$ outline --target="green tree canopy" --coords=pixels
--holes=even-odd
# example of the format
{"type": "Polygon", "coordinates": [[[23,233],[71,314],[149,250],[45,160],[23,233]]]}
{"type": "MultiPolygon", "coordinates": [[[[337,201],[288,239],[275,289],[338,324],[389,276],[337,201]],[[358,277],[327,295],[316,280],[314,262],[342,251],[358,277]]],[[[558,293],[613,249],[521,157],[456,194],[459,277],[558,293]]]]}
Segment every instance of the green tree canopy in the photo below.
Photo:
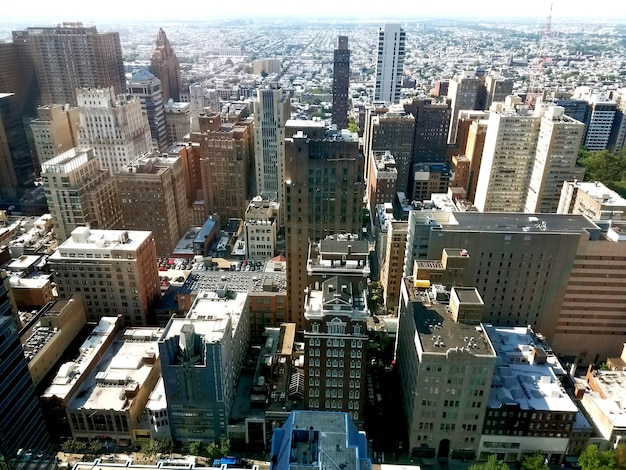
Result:
{"type": "Polygon", "coordinates": [[[469,470],[509,470],[509,466],[505,462],[497,460],[497,456],[492,454],[488,458],[486,462],[482,463],[474,464],[469,467],[469,470]]]}
{"type": "Polygon", "coordinates": [[[578,463],[582,470],[606,470],[616,468],[616,461],[615,452],[612,450],[600,451],[596,445],[590,445],[582,452],[578,458],[578,463]]]}
{"type": "Polygon", "coordinates": [[[521,468],[524,470],[549,470],[548,466],[545,462],[545,457],[540,454],[535,454],[533,455],[529,455],[524,458],[521,463],[521,468]]]}
{"type": "Polygon", "coordinates": [[[615,154],[607,150],[598,151],[594,152],[583,149],[580,150],[578,158],[578,163],[585,168],[585,181],[599,181],[623,196],[626,196],[626,148],[615,154]]]}

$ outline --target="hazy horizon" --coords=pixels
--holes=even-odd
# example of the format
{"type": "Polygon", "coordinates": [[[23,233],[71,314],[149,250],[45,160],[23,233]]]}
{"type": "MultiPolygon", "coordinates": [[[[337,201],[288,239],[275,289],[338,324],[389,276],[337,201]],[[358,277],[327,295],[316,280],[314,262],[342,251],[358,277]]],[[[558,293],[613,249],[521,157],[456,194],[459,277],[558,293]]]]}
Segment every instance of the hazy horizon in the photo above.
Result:
{"type": "Polygon", "coordinates": [[[512,4],[498,0],[485,0],[477,4],[463,0],[449,0],[445,3],[413,4],[398,8],[396,12],[390,13],[386,4],[379,2],[365,2],[358,10],[353,2],[334,2],[323,0],[308,4],[314,6],[314,11],[293,11],[305,5],[287,0],[276,0],[270,4],[251,0],[242,0],[234,4],[218,2],[203,9],[189,3],[189,9],[181,10],[179,4],[157,0],[150,1],[148,8],[134,14],[128,3],[117,0],[109,0],[105,4],[84,2],[83,0],[62,0],[56,3],[45,0],[30,0],[26,10],[19,2],[12,2],[2,7],[2,23],[35,21],[43,25],[53,24],[64,21],[102,22],[115,22],[124,23],[139,20],[157,20],[170,22],[189,21],[270,19],[274,18],[295,19],[302,17],[309,19],[322,18],[333,18],[339,21],[353,20],[392,21],[401,22],[425,19],[525,19],[545,20],[550,13],[550,6],[552,2],[552,18],[554,22],[574,20],[614,22],[626,20],[626,3],[622,4],[613,0],[597,0],[591,4],[577,0],[530,0],[512,4]],[[180,10],[174,12],[172,6],[180,10]]]}

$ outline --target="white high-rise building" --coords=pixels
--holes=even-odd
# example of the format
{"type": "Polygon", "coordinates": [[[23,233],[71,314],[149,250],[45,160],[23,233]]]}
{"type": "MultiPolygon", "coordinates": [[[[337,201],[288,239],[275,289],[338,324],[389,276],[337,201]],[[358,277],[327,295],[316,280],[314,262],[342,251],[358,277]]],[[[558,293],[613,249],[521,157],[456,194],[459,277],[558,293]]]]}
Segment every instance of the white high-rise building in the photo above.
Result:
{"type": "Polygon", "coordinates": [[[521,98],[509,95],[504,103],[495,104],[490,113],[474,203],[480,212],[524,212],[527,193],[535,156],[541,120],[540,116],[532,113],[529,109],[521,105],[521,98]]]}
{"type": "Polygon", "coordinates": [[[542,116],[536,150],[525,207],[525,212],[553,213],[557,211],[564,181],[582,180],[584,174],[584,168],[576,166],[577,156],[584,133],[584,124],[564,114],[564,108],[557,106],[548,106],[544,111],[542,116]]]}
{"type": "Polygon", "coordinates": [[[609,140],[617,108],[617,103],[603,94],[592,94],[589,100],[587,124],[587,130],[584,142],[585,147],[592,151],[606,150],[609,145],[609,140]]]}
{"type": "Polygon", "coordinates": [[[385,27],[379,29],[378,36],[378,43],[375,93],[374,97],[375,101],[383,101],[389,103],[398,103],[400,99],[400,93],[405,53],[405,46],[406,32],[397,24],[385,24],[385,27]]]}
{"type": "Polygon", "coordinates": [[[200,83],[196,83],[189,86],[189,99],[191,114],[191,130],[195,132],[200,131],[198,115],[208,112],[220,113],[220,100],[216,90],[214,89],[208,89],[200,83]]]}
{"type": "Polygon", "coordinates": [[[254,103],[254,122],[256,193],[270,192],[279,194],[278,200],[281,205],[284,201],[282,197],[285,151],[283,143],[285,138],[285,125],[290,116],[290,97],[280,88],[269,87],[257,90],[257,99],[254,103]]]}
{"type": "Polygon", "coordinates": [[[101,89],[85,88],[77,90],[77,96],[81,126],[79,133],[79,144],[83,146],[92,147],[100,161],[101,166],[114,172],[119,171],[124,166],[151,150],[152,146],[152,140],[147,118],[142,112],[140,100],[136,99],[130,99],[125,95],[116,95],[113,87],[101,89]]]}

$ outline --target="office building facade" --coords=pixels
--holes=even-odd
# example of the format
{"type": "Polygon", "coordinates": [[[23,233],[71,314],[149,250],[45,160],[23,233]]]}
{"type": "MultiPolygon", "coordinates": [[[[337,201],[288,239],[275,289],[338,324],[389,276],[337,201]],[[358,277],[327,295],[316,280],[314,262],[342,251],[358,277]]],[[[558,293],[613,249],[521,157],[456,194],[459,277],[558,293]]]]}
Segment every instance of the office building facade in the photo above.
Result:
{"type": "Polygon", "coordinates": [[[76,89],[86,87],[107,88],[112,87],[116,95],[125,91],[125,80],[120,39],[118,32],[98,33],[96,26],[87,27],[78,22],[48,27],[30,27],[25,30],[25,38],[29,44],[36,71],[41,93],[41,104],[63,104],[68,103],[72,106],[77,106],[76,89]]]}
{"type": "Polygon", "coordinates": [[[39,166],[43,163],[66,151],[78,145],[78,130],[80,122],[78,108],[58,105],[38,106],[37,113],[37,118],[30,122],[30,127],[33,135],[39,166]]]}
{"type": "Polygon", "coordinates": [[[119,201],[120,208],[124,222],[123,227],[130,230],[150,230],[154,238],[157,256],[162,257],[170,256],[172,251],[191,223],[191,209],[186,197],[184,178],[184,171],[180,157],[173,155],[144,155],[114,175],[119,201]]]}
{"type": "Polygon", "coordinates": [[[285,173],[285,158],[283,141],[285,137],[285,125],[290,116],[290,99],[282,89],[269,87],[259,89],[257,93],[257,99],[254,104],[254,125],[255,167],[256,193],[267,192],[274,192],[278,194],[278,202],[283,204],[283,182],[285,173]]]}
{"type": "Polygon", "coordinates": [[[74,229],[80,226],[88,225],[95,229],[113,229],[120,228],[123,223],[123,219],[115,182],[109,171],[101,168],[98,160],[92,148],[73,148],[48,161],[43,163],[41,176],[46,197],[48,207],[52,216],[55,233],[58,239],[62,242],[66,240],[74,229]]]}
{"type": "Polygon", "coordinates": [[[114,230],[94,230],[83,226],[72,230],[71,237],[61,244],[49,258],[48,263],[53,274],[61,298],[67,298],[74,294],[83,295],[89,321],[96,321],[113,311],[121,313],[126,324],[133,326],[149,325],[155,321],[152,317],[156,304],[160,298],[160,285],[158,275],[154,240],[150,232],[114,230]]]}
{"type": "Polygon", "coordinates": [[[140,100],[142,111],[147,118],[152,138],[152,148],[161,151],[166,151],[168,143],[166,129],[165,112],[162,85],[160,80],[144,68],[133,73],[130,80],[127,84],[127,93],[132,96],[140,100]]]}
{"type": "Polygon", "coordinates": [[[130,99],[125,95],[116,95],[113,87],[102,89],[79,89],[77,95],[80,118],[79,145],[92,147],[102,167],[114,173],[126,165],[152,149],[152,139],[147,118],[142,112],[140,100],[134,98],[130,99]]]}

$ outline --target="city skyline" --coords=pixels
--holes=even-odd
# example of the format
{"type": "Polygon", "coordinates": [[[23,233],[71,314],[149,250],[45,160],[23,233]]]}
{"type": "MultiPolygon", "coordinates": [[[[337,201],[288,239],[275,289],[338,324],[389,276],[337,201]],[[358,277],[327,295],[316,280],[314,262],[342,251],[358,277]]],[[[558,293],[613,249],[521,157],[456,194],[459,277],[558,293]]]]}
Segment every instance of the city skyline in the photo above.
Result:
{"type": "Polygon", "coordinates": [[[273,4],[273,9],[268,9],[266,5],[248,0],[244,0],[235,14],[229,4],[212,5],[210,11],[203,15],[194,10],[187,12],[183,11],[172,18],[164,4],[159,8],[153,8],[148,12],[142,11],[140,16],[133,17],[132,13],[127,13],[121,0],[112,0],[108,9],[94,8],[90,4],[73,0],[64,0],[62,10],[57,3],[51,3],[40,0],[34,0],[27,12],[18,2],[6,4],[3,9],[3,17],[5,21],[19,21],[34,20],[47,22],[66,21],[114,20],[121,23],[134,20],[154,20],[158,19],[170,21],[191,20],[206,20],[236,18],[240,19],[261,18],[329,18],[362,20],[369,19],[380,21],[409,21],[417,19],[438,18],[506,18],[545,19],[550,12],[551,4],[553,18],[615,21],[626,19],[626,5],[607,0],[600,0],[594,3],[594,7],[591,11],[588,5],[580,0],[573,1],[561,0],[532,0],[525,2],[522,10],[518,4],[508,4],[494,0],[483,2],[478,12],[474,4],[456,0],[452,0],[446,4],[446,9],[442,10],[439,5],[418,4],[405,6],[401,13],[392,13],[382,4],[369,3],[357,10],[352,3],[338,4],[329,0],[321,0],[317,5],[317,15],[294,11],[291,3],[286,0],[279,0],[273,4]],[[120,11],[125,11],[124,16],[120,16],[120,11]]]}

